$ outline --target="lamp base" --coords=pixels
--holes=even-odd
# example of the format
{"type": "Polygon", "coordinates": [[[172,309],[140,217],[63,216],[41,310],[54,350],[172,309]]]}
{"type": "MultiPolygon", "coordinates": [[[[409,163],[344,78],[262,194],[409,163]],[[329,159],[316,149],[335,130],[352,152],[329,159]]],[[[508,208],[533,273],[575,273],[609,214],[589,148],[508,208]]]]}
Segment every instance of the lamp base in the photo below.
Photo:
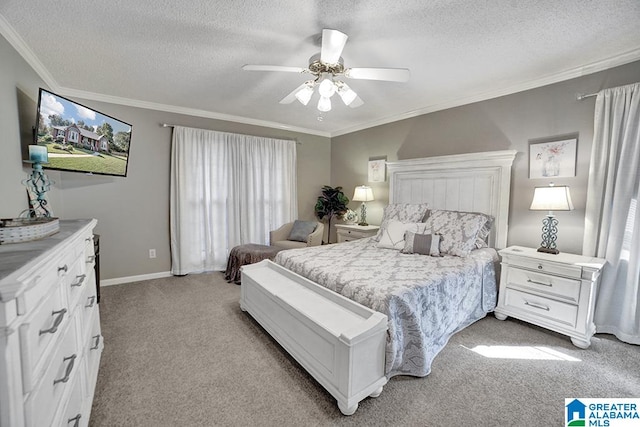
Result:
{"type": "Polygon", "coordinates": [[[365,222],[361,222],[356,225],[363,226],[368,226],[369,224],[365,222]]]}
{"type": "Polygon", "coordinates": [[[540,247],[536,250],[539,252],[557,255],[558,253],[559,255],[559,250],[555,248],[552,248],[540,247]]]}

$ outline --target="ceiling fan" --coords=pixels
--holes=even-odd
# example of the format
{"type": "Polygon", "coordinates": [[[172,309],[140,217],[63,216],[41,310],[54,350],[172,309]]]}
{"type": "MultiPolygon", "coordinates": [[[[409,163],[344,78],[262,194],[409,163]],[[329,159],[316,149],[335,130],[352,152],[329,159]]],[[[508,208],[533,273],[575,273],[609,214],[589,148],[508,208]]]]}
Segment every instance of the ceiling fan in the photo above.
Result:
{"type": "Polygon", "coordinates": [[[274,71],[311,74],[314,78],[304,82],[281,100],[280,104],[289,104],[296,99],[306,106],[309,102],[317,85],[320,96],[317,107],[322,112],[331,111],[331,98],[336,92],[340,97],[346,106],[354,108],[364,104],[360,97],[340,78],[403,82],[409,81],[410,71],[405,68],[345,68],[341,55],[347,40],[348,36],[340,31],[329,29],[323,29],[322,36],[321,52],[311,57],[307,68],[272,65],[244,65],[241,69],[249,71],[274,71]]]}

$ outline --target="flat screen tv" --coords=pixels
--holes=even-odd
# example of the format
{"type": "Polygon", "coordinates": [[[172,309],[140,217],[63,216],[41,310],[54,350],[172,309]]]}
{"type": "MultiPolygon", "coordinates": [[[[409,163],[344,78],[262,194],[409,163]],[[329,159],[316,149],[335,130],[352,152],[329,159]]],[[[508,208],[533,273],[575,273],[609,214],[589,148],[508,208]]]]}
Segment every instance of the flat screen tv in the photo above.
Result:
{"type": "Polygon", "coordinates": [[[47,149],[47,163],[42,164],[43,168],[67,171],[124,177],[127,175],[132,125],[78,103],[40,88],[39,93],[34,143],[47,149]]]}

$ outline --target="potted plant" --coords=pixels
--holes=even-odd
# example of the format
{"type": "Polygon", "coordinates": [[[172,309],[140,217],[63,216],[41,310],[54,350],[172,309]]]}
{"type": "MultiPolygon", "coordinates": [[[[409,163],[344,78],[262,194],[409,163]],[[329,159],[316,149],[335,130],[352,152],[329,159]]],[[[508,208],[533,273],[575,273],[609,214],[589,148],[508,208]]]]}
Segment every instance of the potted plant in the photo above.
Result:
{"type": "Polygon", "coordinates": [[[339,186],[334,188],[330,186],[322,186],[321,194],[318,198],[315,207],[315,215],[320,220],[327,218],[328,224],[327,243],[330,243],[331,221],[334,216],[340,219],[347,210],[347,206],[349,200],[342,191],[342,187],[339,186]]]}

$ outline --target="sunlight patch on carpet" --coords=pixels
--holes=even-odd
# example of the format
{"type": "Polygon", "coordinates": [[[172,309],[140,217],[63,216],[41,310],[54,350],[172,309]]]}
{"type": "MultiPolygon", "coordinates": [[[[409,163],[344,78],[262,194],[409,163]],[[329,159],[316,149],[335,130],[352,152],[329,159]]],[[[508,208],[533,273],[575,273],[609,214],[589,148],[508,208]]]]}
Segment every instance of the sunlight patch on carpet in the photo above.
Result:
{"type": "Polygon", "coordinates": [[[581,360],[548,347],[520,346],[506,346],[500,345],[492,346],[480,345],[469,350],[488,358],[515,359],[538,360],[553,360],[573,362],[580,362],[581,360]]]}

